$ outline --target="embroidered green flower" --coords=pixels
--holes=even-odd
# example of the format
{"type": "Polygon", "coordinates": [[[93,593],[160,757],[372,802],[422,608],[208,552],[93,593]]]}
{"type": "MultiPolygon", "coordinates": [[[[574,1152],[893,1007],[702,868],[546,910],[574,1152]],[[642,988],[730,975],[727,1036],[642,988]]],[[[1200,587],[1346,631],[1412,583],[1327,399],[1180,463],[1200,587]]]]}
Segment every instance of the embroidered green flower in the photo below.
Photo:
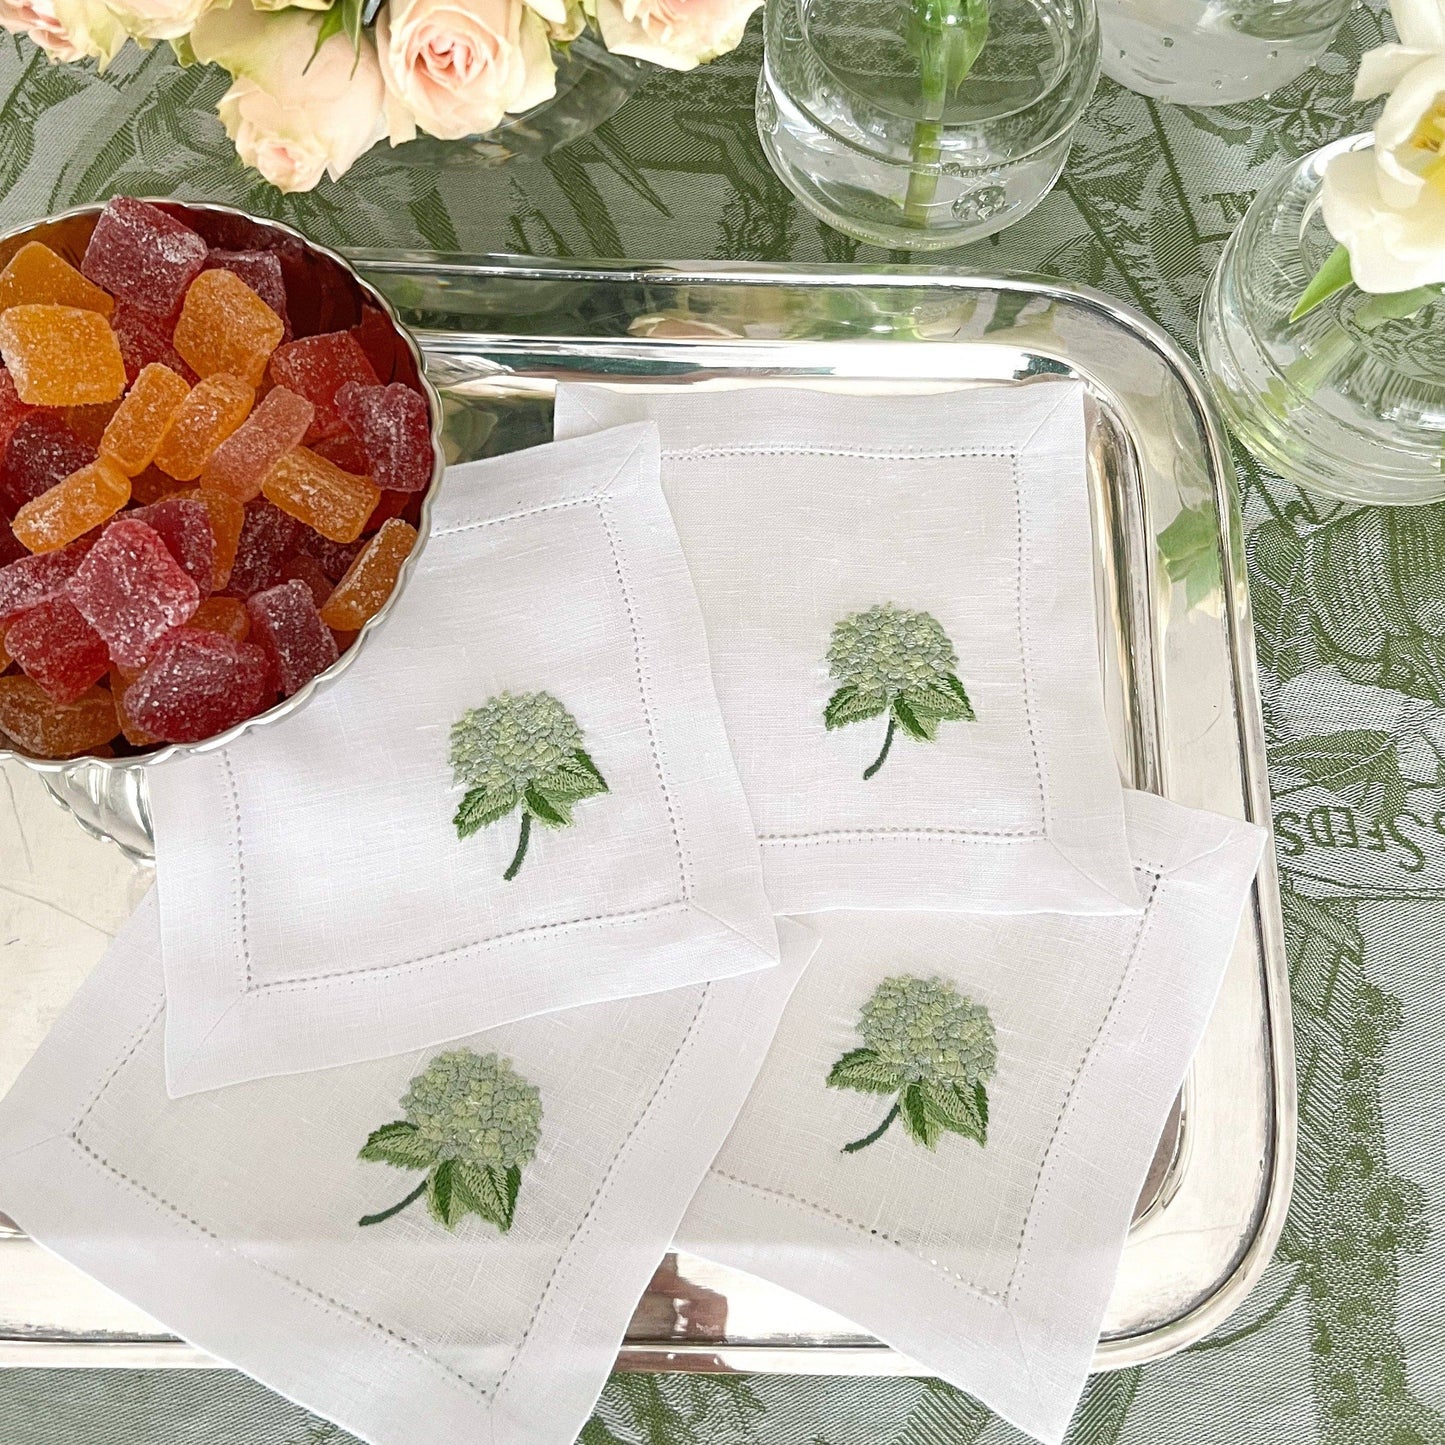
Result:
{"type": "Polygon", "coordinates": [[[957,673],[958,655],[942,627],[929,613],[908,611],[886,603],[846,617],[835,625],[827,655],[830,675],[839,686],[828,701],[823,717],[828,730],[888,713],[888,724],[881,753],[863,774],[865,780],[876,774],[886,760],[898,727],[915,740],[934,741],[941,720],[975,720],[973,708],[957,673]]]}
{"type": "Polygon", "coordinates": [[[570,825],[572,806],[582,799],[609,791],[607,784],[584,748],[581,729],[570,713],[552,695],[540,692],[517,695],[504,693],[463,714],[450,731],[450,758],[455,782],[467,790],[452,820],[462,840],[521,807],[522,820],[517,849],[503,877],[509,881],[516,877],[528,850],[532,819],[551,829],[570,825]]]}
{"type": "Polygon", "coordinates": [[[413,1077],[401,1103],[405,1117],[374,1130],[359,1153],[360,1159],[427,1171],[421,1183],[395,1206],[360,1219],[361,1226],[379,1223],[402,1211],[425,1193],[430,1214],[451,1231],[467,1213],[475,1213],[507,1233],[512,1223],[523,1166],[534,1157],[539,1140],[542,1111],[540,1093],[497,1054],[481,1056],[465,1048],[436,1055],[422,1072],[413,1077]]]}
{"type": "Polygon", "coordinates": [[[958,993],[950,980],[899,976],[884,979],[861,1010],[858,1029],[865,1046],[850,1051],[833,1066],[826,1081],[829,1087],[897,1095],[889,1112],[873,1132],[842,1147],[847,1154],[875,1143],[899,1116],[909,1137],[933,1150],[943,1132],[953,1132],[987,1144],[988,1100],[985,1084],[998,1066],[995,1029],[987,1009],[958,993]]]}

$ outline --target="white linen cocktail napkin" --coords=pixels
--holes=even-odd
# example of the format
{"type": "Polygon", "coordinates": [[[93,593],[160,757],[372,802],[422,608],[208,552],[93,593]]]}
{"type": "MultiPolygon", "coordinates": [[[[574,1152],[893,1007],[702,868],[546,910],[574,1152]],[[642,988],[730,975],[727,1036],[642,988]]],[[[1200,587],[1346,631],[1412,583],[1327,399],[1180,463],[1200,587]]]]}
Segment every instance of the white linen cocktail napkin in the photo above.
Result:
{"type": "Polygon", "coordinates": [[[1141,917],[971,918],[955,914],[839,913],[810,917],[823,940],[788,1009],[750,1098],[679,1230],[681,1248],[772,1280],[854,1321],[1049,1445],[1061,1440],[1084,1383],[1135,1204],[1163,1126],[1214,1003],[1266,837],[1253,826],[1132,793],[1128,799],[1129,837],[1145,908],[1141,917]]]}
{"type": "Polygon", "coordinates": [[[814,937],[798,925],[783,923],[784,962],[747,977],[544,1015],[407,1056],[251,1083],[173,1101],[166,1093],[161,1038],[164,1008],[156,911],[148,898],[0,1106],[0,1207],[38,1240],[194,1343],[377,1445],[492,1441],[507,1445],[571,1445],[603,1386],[631,1314],[693,1191],[741,1105],[814,937]]]}
{"type": "Polygon", "coordinates": [[[166,1067],[173,1094],[407,1051],[535,1013],[732,976],[776,961],[776,931],[762,884],[756,840],[713,693],[700,614],[659,485],[656,430],[645,426],[451,469],[443,486],[428,547],[391,617],[344,677],[294,716],[216,751],[151,771],[167,1000],[166,1067]]]}
{"type": "Polygon", "coordinates": [[[662,431],[663,483],[702,607],[719,701],[763,849],[765,886],[780,914],[836,908],[1118,913],[1139,909],[1123,831],[1122,790],[1107,730],[1098,665],[1083,387],[1056,381],[925,396],[864,396],[762,388],[664,393],[589,385],[558,388],[555,429],[564,438],[626,421],[654,420],[662,431]]]}

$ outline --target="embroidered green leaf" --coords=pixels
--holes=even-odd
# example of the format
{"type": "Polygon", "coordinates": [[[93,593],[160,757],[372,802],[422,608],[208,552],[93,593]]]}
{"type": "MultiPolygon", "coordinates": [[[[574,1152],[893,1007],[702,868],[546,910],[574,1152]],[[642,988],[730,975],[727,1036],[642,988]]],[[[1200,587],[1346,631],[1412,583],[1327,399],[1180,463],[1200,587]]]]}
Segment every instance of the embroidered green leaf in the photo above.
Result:
{"type": "Polygon", "coordinates": [[[861,692],[852,685],[837,689],[825,707],[824,719],[826,729],[831,729],[884,714],[888,707],[888,695],[884,692],[861,692]]]}
{"type": "Polygon", "coordinates": [[[918,710],[912,703],[908,694],[901,694],[892,701],[892,716],[907,735],[921,741],[935,741],[939,720],[930,713],[918,710]]]}
{"type": "Polygon", "coordinates": [[[362,1160],[387,1163],[399,1168],[428,1168],[435,1161],[431,1146],[422,1137],[414,1124],[403,1120],[390,1123],[374,1131],[368,1138],[359,1155],[362,1160]]]}
{"type": "Polygon", "coordinates": [[[879,1140],[899,1117],[908,1138],[934,1150],[943,1132],[951,1132],[987,1144],[988,1102],[985,1084],[997,1068],[997,1037],[987,1009],[958,993],[952,982],[941,978],[923,979],[905,975],[883,979],[861,1010],[858,1028],[865,1044],[840,1058],[829,1073],[827,1085],[875,1094],[897,1094],[892,1106],[872,1132],[843,1146],[843,1152],[853,1154],[879,1140]]]}
{"type": "Polygon", "coordinates": [[[974,709],[957,674],[958,655],[940,624],[927,612],[904,611],[886,603],[843,618],[833,629],[827,657],[831,677],[838,685],[823,709],[826,730],[887,714],[888,723],[880,753],[863,774],[865,780],[872,778],[887,760],[897,729],[914,740],[933,742],[942,721],[975,721],[974,709]]]}
{"type": "Polygon", "coordinates": [[[572,824],[572,805],[583,799],[608,792],[608,786],[582,743],[581,728],[560,702],[547,693],[501,694],[479,708],[468,710],[450,729],[450,759],[455,782],[468,788],[452,820],[462,840],[521,808],[521,825],[514,854],[503,876],[508,882],[517,875],[527,854],[533,819],[554,830],[572,824]]]}
{"type": "Polygon", "coordinates": [[[899,1092],[906,1081],[897,1069],[884,1065],[875,1051],[867,1047],[850,1051],[835,1063],[827,1079],[827,1086],[887,1094],[899,1092]]]}
{"type": "Polygon", "coordinates": [[[540,1134],[542,1111],[539,1091],[496,1054],[482,1056],[463,1048],[436,1055],[422,1072],[413,1077],[401,1104],[406,1118],[382,1126],[369,1136],[358,1157],[364,1160],[426,1170],[422,1182],[397,1204],[361,1219],[363,1227],[389,1219],[425,1195],[429,1215],[452,1231],[467,1213],[477,1214],[505,1233],[511,1226],[520,1188],[522,1167],[535,1156],[540,1134]]]}
{"type": "Polygon", "coordinates": [[[453,820],[460,838],[465,839],[489,824],[497,821],[508,814],[518,804],[515,791],[506,789],[493,792],[478,787],[466,792],[453,820]]]}

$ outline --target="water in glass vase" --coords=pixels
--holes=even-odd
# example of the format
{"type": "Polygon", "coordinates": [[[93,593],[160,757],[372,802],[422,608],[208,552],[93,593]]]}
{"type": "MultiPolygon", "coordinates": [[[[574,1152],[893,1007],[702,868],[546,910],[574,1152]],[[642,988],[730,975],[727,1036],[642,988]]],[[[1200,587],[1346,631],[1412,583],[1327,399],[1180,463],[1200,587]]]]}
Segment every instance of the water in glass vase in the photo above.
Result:
{"type": "Polygon", "coordinates": [[[773,166],[802,202],[837,229],[881,245],[929,250],[956,245],[994,233],[1022,217],[1048,193],[1064,164],[1074,128],[1098,77],[1098,37],[1092,0],[769,0],[766,17],[766,56],[757,96],[758,131],[773,166]]]}
{"type": "Polygon", "coordinates": [[[1105,75],[1137,93],[1185,105],[1231,104],[1264,96],[1297,78],[1325,52],[1337,28],[1351,8],[1352,0],[1098,0],[1105,75]]]}

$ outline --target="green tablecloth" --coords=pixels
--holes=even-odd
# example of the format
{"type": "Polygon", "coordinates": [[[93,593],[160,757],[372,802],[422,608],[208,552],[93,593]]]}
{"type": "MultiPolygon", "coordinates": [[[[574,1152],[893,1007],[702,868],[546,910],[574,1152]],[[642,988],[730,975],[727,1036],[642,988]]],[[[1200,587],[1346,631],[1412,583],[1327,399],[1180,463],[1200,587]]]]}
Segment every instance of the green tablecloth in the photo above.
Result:
{"type": "MultiPolygon", "coordinates": [[[[1445,1146],[1435,1122],[1445,1113],[1445,795],[1445,505],[1404,514],[1341,508],[1278,483],[1241,458],[1292,965],[1302,1123],[1299,1181],[1285,1237],[1264,1282],[1219,1335],[1168,1362],[1095,1379],[1075,1422],[1074,1445],[1310,1445],[1445,1445],[1445,1146]]],[[[425,169],[373,154],[342,184],[285,202],[235,165],[212,114],[222,77],[132,51],[104,77],[48,66],[29,46],[0,42],[0,220],[7,224],[115,192],[209,196],[288,218],[322,241],[642,258],[899,261],[826,230],[797,207],[766,166],[752,128],[752,95],[761,51],[755,28],[739,53],[690,76],[659,75],[593,137],[541,163],[425,169]]],[[[1105,82],[1091,107],[1063,182],[1034,215],[999,237],[940,259],[973,268],[1038,270],[1101,287],[1149,313],[1190,346],[1205,276],[1259,183],[1286,161],[1370,123],[1348,94],[1359,51],[1383,39],[1377,12],[1358,10],[1319,70],[1271,99],[1213,112],[1156,106],[1105,82]]],[[[582,1439],[586,1445],[994,1445],[1020,1438],[962,1395],[935,1382],[663,1375],[616,1377],[582,1439]]],[[[98,1372],[0,1375],[0,1438],[8,1445],[315,1445],[348,1437],[236,1375],[98,1372]]]]}

